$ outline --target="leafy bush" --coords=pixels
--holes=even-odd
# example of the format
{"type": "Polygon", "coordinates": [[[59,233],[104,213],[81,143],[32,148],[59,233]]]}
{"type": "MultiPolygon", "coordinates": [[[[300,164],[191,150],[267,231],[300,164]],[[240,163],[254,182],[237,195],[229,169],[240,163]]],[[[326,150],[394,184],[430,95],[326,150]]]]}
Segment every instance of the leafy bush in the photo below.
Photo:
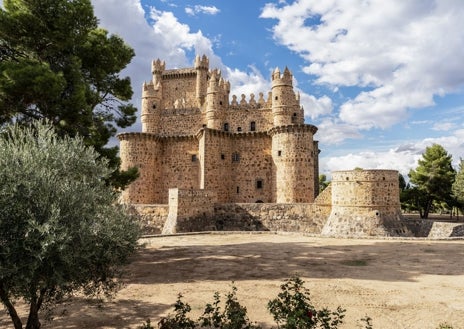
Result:
{"type": "Polygon", "coordinates": [[[310,294],[308,289],[304,287],[304,281],[295,276],[281,285],[281,291],[275,299],[269,301],[268,308],[279,328],[286,329],[309,329],[313,328],[336,329],[338,325],[343,323],[344,314],[346,310],[343,309],[339,306],[335,312],[325,308],[318,310],[311,304],[310,294]]]}

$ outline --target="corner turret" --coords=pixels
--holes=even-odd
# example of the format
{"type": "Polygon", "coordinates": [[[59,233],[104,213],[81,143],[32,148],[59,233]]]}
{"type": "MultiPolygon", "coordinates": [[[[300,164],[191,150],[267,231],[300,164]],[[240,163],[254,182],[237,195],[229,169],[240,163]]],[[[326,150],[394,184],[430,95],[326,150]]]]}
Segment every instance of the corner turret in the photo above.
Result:
{"type": "Polygon", "coordinates": [[[196,93],[197,105],[201,108],[204,104],[207,91],[207,79],[209,67],[209,60],[204,54],[201,58],[198,54],[195,59],[194,65],[196,72],[196,93]]]}

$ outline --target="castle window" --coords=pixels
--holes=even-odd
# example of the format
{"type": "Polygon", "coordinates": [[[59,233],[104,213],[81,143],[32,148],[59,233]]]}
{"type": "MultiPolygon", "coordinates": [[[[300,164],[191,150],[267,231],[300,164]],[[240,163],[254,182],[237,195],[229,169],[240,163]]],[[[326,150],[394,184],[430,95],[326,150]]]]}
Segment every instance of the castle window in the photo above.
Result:
{"type": "Polygon", "coordinates": [[[297,114],[295,113],[293,113],[292,119],[292,123],[296,123],[297,121],[297,114]]]}
{"type": "Polygon", "coordinates": [[[238,185],[236,188],[236,193],[239,194],[240,190],[238,185]]]}
{"type": "Polygon", "coordinates": [[[281,156],[282,155],[282,151],[280,149],[278,152],[278,156],[281,156]]]}
{"type": "Polygon", "coordinates": [[[154,109],[156,109],[156,104],[153,104],[152,107],[154,109]]]}
{"type": "Polygon", "coordinates": [[[219,103],[221,106],[223,105],[221,100],[219,103]]]}
{"type": "Polygon", "coordinates": [[[250,124],[250,131],[255,131],[256,129],[256,122],[252,121],[250,124]]]}
{"type": "Polygon", "coordinates": [[[278,100],[278,96],[275,96],[275,100],[278,100]]]}
{"type": "Polygon", "coordinates": [[[258,189],[262,189],[263,187],[263,181],[262,179],[258,179],[256,182],[256,188],[258,189]]]}
{"type": "Polygon", "coordinates": [[[240,161],[240,157],[239,153],[235,152],[232,154],[232,162],[238,162],[240,161]]]}
{"type": "Polygon", "coordinates": [[[238,132],[241,132],[242,130],[241,126],[240,128],[239,126],[237,129],[238,132]]]}
{"type": "Polygon", "coordinates": [[[221,154],[221,159],[224,160],[225,159],[225,155],[223,154],[221,154]]]}
{"type": "Polygon", "coordinates": [[[192,154],[191,159],[192,162],[196,162],[197,160],[197,155],[196,154],[192,154]]]}
{"type": "Polygon", "coordinates": [[[228,123],[224,123],[223,128],[224,131],[228,132],[229,130],[229,124],[228,123]]]}

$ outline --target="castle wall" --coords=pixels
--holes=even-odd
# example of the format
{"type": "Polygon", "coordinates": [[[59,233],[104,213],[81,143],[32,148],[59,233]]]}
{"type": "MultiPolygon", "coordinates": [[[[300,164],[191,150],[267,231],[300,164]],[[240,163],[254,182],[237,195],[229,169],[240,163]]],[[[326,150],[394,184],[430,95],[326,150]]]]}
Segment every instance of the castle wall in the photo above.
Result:
{"type": "Polygon", "coordinates": [[[160,165],[156,168],[160,173],[162,180],[158,183],[157,187],[159,191],[159,197],[155,203],[168,203],[168,192],[170,188],[189,189],[199,189],[200,165],[198,159],[198,140],[193,136],[176,137],[164,138],[159,155],[160,165]]]}
{"type": "Polygon", "coordinates": [[[184,108],[190,108],[197,107],[196,86],[196,72],[193,70],[182,72],[177,73],[172,70],[162,75],[162,101],[162,107],[166,109],[183,107],[184,108]]]}
{"type": "Polygon", "coordinates": [[[204,121],[204,117],[199,108],[171,108],[162,110],[159,115],[159,123],[158,134],[162,136],[191,135],[193,135],[197,133],[199,129],[203,127],[204,121]]]}
{"type": "Polygon", "coordinates": [[[252,203],[261,202],[267,203],[275,200],[274,193],[273,166],[271,152],[271,137],[265,133],[248,133],[246,134],[237,134],[233,136],[230,151],[231,155],[227,158],[231,165],[231,171],[232,181],[230,187],[230,197],[228,202],[252,203]],[[233,160],[233,154],[238,155],[238,159],[233,160]]]}
{"type": "Polygon", "coordinates": [[[219,202],[224,202],[230,199],[230,188],[232,179],[231,170],[231,143],[230,134],[225,132],[209,129],[203,129],[200,133],[200,149],[199,147],[201,171],[200,188],[215,191],[219,202]]]}
{"type": "Polygon", "coordinates": [[[232,107],[228,109],[225,113],[224,123],[228,123],[230,132],[251,132],[251,122],[254,122],[255,131],[267,131],[273,127],[273,121],[272,112],[270,108],[265,108],[253,109],[245,105],[240,107],[232,107]]]}

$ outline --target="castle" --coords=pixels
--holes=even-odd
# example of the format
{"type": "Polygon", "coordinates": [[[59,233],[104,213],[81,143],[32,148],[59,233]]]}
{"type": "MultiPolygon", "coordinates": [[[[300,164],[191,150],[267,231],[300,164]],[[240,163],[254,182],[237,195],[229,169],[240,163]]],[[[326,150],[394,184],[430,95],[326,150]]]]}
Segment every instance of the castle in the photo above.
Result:
{"type": "Polygon", "coordinates": [[[244,203],[262,202],[267,203],[306,203],[313,202],[318,193],[318,143],[312,138],[317,129],[314,125],[304,124],[304,111],[300,104],[299,97],[294,91],[291,73],[286,67],[282,74],[277,68],[272,74],[272,87],[265,100],[262,92],[257,99],[251,93],[249,101],[244,94],[239,101],[234,94],[229,102],[230,83],[223,79],[219,70],[209,70],[209,59],[205,56],[196,56],[194,68],[166,70],[165,63],[158,60],[152,62],[152,81],[143,85],[142,104],[142,133],[126,133],[119,135],[123,167],[138,166],[141,177],[122,194],[124,202],[135,204],[167,203],[169,188],[215,190],[219,202],[244,203]]]}
{"type": "Polygon", "coordinates": [[[152,62],[152,81],[143,84],[142,103],[142,132],[119,133],[122,170],[135,166],[139,169],[140,176],[122,192],[121,202],[133,205],[153,233],[168,233],[215,230],[254,230],[293,231],[331,235],[403,235],[408,233],[402,222],[399,198],[398,172],[393,170],[359,170],[334,172],[331,186],[319,194],[318,142],[313,139],[318,128],[304,122],[304,113],[298,94],[294,91],[292,74],[286,67],[282,73],[277,67],[271,74],[271,89],[265,97],[261,92],[256,100],[252,93],[247,101],[245,95],[230,97],[230,83],[223,78],[217,69],[209,70],[209,58],[196,56],[193,68],[166,69],[165,63],[158,59],[152,62]]]}

